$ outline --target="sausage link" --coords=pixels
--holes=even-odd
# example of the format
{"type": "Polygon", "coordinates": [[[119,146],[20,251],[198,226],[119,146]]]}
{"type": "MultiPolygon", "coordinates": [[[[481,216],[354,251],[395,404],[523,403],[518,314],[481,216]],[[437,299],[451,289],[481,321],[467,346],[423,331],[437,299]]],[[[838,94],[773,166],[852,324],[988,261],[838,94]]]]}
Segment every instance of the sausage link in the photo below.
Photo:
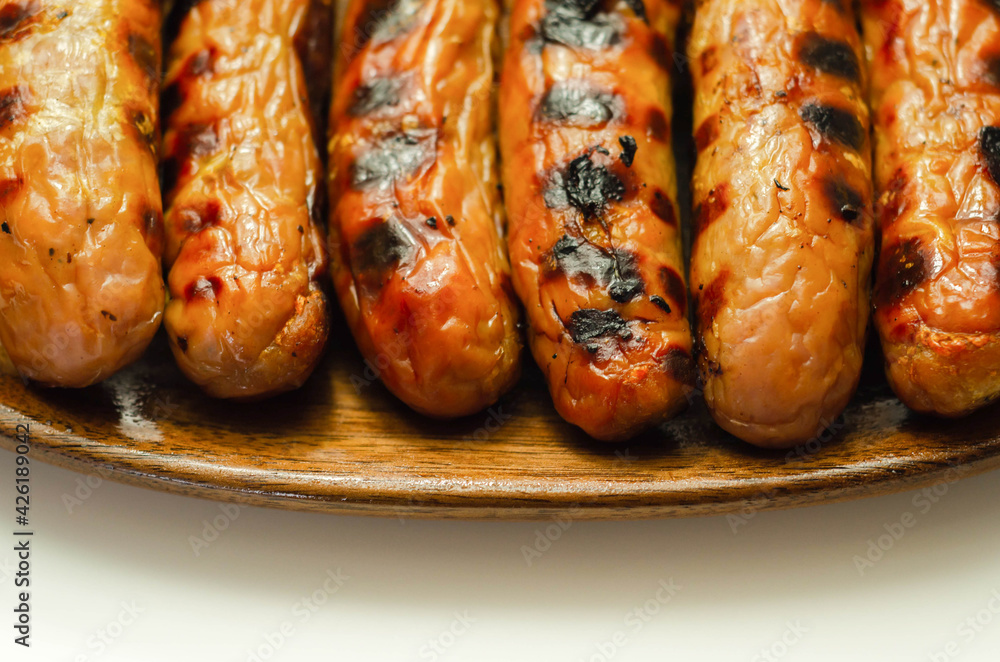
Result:
{"type": "Polygon", "coordinates": [[[165,293],[161,271],[162,209],[157,172],[159,72],[161,15],[158,3],[147,0],[0,0],[0,342],[22,377],[53,386],[82,387],[99,382],[140,356],[160,326],[165,293]]]}
{"type": "Polygon", "coordinates": [[[497,185],[496,145],[492,134],[494,114],[492,93],[498,14],[497,0],[355,0],[348,5],[339,47],[339,70],[334,89],[330,123],[331,252],[336,290],[356,342],[389,389],[415,410],[438,418],[473,414],[492,403],[518,380],[520,366],[518,316],[509,282],[509,266],[502,240],[503,220],[497,185]]]}
{"type": "Polygon", "coordinates": [[[501,84],[501,138],[514,284],[528,315],[533,356],[545,373],[557,409],[564,418],[596,438],[611,441],[626,439],[669,418],[685,406],[694,381],[686,289],[676,203],[676,172],[671,146],[670,66],[681,6],[664,0],[583,2],[568,0],[516,0],[511,13],[510,37],[501,84]]]}
{"type": "Polygon", "coordinates": [[[1000,396],[1000,120],[1000,4],[994,0],[871,0],[864,3],[864,26],[872,80],[871,94],[876,140],[876,187],[880,195],[879,218],[882,238],[875,292],[875,320],[885,354],[889,381],[901,399],[912,409],[948,416],[966,414],[1000,396]]]}
{"type": "Polygon", "coordinates": [[[699,363],[707,403],[716,421],[726,430],[757,446],[784,447],[807,440],[832,423],[850,400],[859,379],[869,311],[869,280],[874,247],[870,173],[869,116],[862,93],[865,84],[859,36],[851,3],[846,0],[699,0],[689,48],[695,92],[695,132],[699,155],[693,179],[694,222],[691,281],[697,312],[699,363]]]}
{"type": "Polygon", "coordinates": [[[171,50],[164,97],[165,117],[166,260],[171,298],[165,320],[175,358],[184,373],[213,397],[244,399],[257,398],[300,387],[314,369],[327,341],[329,325],[326,300],[319,282],[326,275],[325,237],[318,222],[317,194],[322,178],[302,63],[293,44],[309,26],[311,0],[203,0],[178,6],[184,15],[171,50]]]}

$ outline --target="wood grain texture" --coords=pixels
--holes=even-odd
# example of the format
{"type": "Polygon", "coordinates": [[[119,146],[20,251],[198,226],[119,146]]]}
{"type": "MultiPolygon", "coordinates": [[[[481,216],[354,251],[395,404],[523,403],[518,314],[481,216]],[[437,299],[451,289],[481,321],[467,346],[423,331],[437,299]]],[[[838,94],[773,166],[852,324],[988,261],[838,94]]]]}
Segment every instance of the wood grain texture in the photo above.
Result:
{"type": "Polygon", "coordinates": [[[399,517],[482,519],[544,519],[557,516],[579,519],[634,519],[752,512],[885,494],[970,476],[1000,466],[999,410],[995,407],[958,422],[935,420],[912,414],[892,396],[881,375],[881,356],[868,355],[866,382],[833,433],[790,453],[755,450],[716,428],[701,402],[662,429],[619,447],[591,441],[556,416],[540,373],[531,367],[515,391],[490,412],[452,423],[431,422],[408,410],[371,377],[347,337],[333,340],[334,351],[302,390],[252,405],[214,402],[187,383],[174,365],[161,335],[145,359],[106,383],[80,391],[55,391],[26,386],[17,377],[0,376],[0,445],[11,450],[17,424],[31,423],[33,458],[126,483],[187,495],[280,508],[399,517]]]}

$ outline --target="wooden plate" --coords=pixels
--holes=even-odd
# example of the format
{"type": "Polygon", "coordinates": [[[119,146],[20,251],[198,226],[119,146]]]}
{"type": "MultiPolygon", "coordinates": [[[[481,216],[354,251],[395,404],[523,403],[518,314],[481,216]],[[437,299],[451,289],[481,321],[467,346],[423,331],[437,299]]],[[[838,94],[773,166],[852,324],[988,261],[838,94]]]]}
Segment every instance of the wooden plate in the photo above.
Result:
{"type": "Polygon", "coordinates": [[[880,375],[881,357],[870,355],[864,384],[846,414],[812,442],[789,453],[756,451],[716,428],[698,400],[689,412],[660,430],[623,446],[610,446],[591,441],[557,418],[538,372],[529,367],[521,385],[492,411],[454,423],[429,422],[400,405],[368,371],[348,338],[338,339],[329,358],[303,390],[263,403],[240,405],[208,401],[175,368],[162,336],[143,361],[103,385],[77,392],[44,390],[25,385],[16,377],[0,377],[0,444],[12,450],[18,425],[30,425],[32,457],[126,483],[189,495],[275,507],[371,515],[485,519],[538,519],[558,516],[585,519],[644,518],[751,512],[889,493],[972,475],[1000,466],[999,409],[993,408],[961,421],[940,421],[912,415],[894,398],[880,375]]]}

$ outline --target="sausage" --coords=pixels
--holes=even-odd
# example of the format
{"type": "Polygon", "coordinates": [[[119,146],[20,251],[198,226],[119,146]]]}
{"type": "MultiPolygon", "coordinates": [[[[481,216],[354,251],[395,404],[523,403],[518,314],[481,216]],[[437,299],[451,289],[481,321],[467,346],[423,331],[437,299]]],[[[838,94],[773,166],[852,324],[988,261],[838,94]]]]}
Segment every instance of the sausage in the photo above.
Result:
{"type": "Polygon", "coordinates": [[[671,66],[681,3],[662,0],[583,2],[572,0],[516,0],[511,11],[510,36],[501,83],[501,143],[514,284],[530,323],[530,343],[534,358],[545,374],[555,406],[563,418],[599,440],[622,441],[671,417],[685,406],[695,381],[677,203],[676,169],[671,146],[671,66]]]}
{"type": "Polygon", "coordinates": [[[295,40],[310,26],[311,0],[203,0],[178,4],[183,15],[170,54],[164,96],[165,131],[166,251],[170,297],[164,320],[173,352],[182,371],[208,394],[217,398],[255,399],[300,387],[315,369],[330,334],[327,305],[321,284],[326,275],[325,235],[319,223],[322,170],[313,132],[308,91],[295,40]]]}
{"type": "Polygon", "coordinates": [[[0,0],[0,343],[22,377],[48,386],[83,387],[102,381],[140,356],[160,326],[165,295],[161,271],[162,213],[157,168],[161,13],[158,4],[147,0],[0,0]]]}
{"type": "Polygon", "coordinates": [[[698,157],[692,183],[694,212],[691,285],[696,307],[696,340],[705,399],[715,420],[726,430],[751,443],[766,447],[786,447],[808,440],[830,426],[851,398],[859,379],[869,313],[871,263],[874,251],[869,116],[862,93],[865,87],[860,40],[851,3],[844,0],[701,0],[698,4],[688,50],[695,92],[694,126],[698,157]]]}
{"type": "Polygon", "coordinates": [[[369,365],[379,372],[385,385],[410,407],[429,416],[447,418],[471,414],[491,404],[517,381],[520,369],[519,315],[510,286],[509,265],[505,250],[493,127],[493,51],[497,42],[497,0],[471,2],[460,0],[353,0],[348,6],[340,41],[330,120],[331,255],[334,284],[349,326],[369,365]]]}
{"type": "Polygon", "coordinates": [[[994,400],[1000,395],[1000,120],[1000,3],[988,0],[877,1],[864,2],[863,22],[871,73],[871,99],[875,131],[876,171],[881,247],[876,278],[874,320],[882,341],[889,381],[901,400],[914,410],[948,416],[963,415],[994,400]]]}

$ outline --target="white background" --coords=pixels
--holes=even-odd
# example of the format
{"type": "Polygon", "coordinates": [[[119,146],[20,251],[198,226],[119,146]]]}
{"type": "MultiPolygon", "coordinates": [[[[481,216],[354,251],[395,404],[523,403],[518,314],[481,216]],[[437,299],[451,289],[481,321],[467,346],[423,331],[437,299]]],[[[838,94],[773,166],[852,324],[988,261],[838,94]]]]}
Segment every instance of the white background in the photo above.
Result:
{"type": "Polygon", "coordinates": [[[245,508],[225,514],[219,503],[169,495],[104,481],[88,494],[81,475],[35,462],[32,473],[32,649],[13,646],[13,629],[13,454],[0,450],[0,519],[5,543],[0,562],[3,637],[0,660],[217,661],[274,660],[546,660],[711,660],[789,660],[1000,660],[1000,613],[1000,600],[991,598],[1000,585],[1000,474],[990,474],[939,487],[940,498],[914,493],[797,510],[689,520],[598,523],[485,523],[382,520],[245,508]],[[898,532],[905,513],[912,515],[898,540],[883,537],[881,559],[859,571],[858,560],[888,527],[898,532]],[[679,589],[664,603],[669,594],[657,585],[672,581],[679,589]],[[326,578],[340,570],[342,586],[326,578]]]}

